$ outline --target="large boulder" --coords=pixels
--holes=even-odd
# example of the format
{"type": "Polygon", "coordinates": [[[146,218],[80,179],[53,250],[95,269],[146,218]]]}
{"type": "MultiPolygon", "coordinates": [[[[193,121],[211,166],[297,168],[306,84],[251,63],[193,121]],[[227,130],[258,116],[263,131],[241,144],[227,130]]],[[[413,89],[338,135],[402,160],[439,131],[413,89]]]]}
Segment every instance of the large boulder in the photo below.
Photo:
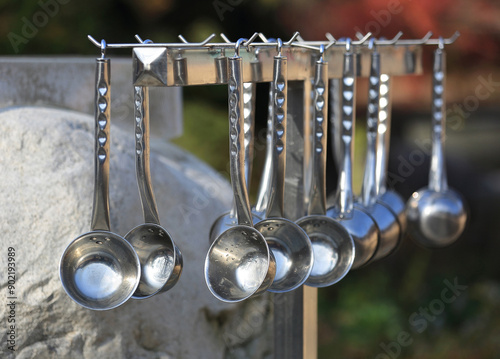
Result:
{"type": "MultiPolygon", "coordinates": [[[[15,353],[8,350],[6,329],[8,311],[0,310],[0,320],[2,324],[0,358],[73,358],[263,358],[271,355],[270,304],[265,296],[236,305],[225,304],[215,299],[207,289],[203,274],[204,259],[208,248],[208,235],[211,223],[231,205],[230,185],[212,169],[171,144],[156,142],[151,154],[151,170],[161,221],[183,253],[184,269],[179,282],[169,291],[145,300],[130,300],[119,308],[102,312],[91,311],[76,304],[64,292],[58,276],[60,256],[71,240],[90,229],[93,192],[94,154],[94,122],[91,116],[65,110],[37,107],[6,108],[0,112],[0,165],[1,171],[0,190],[1,256],[2,273],[6,273],[7,247],[15,247],[16,279],[15,353]]],[[[111,128],[110,198],[112,231],[121,235],[142,222],[142,213],[135,177],[133,123],[128,133],[115,126],[111,128]]],[[[3,274],[0,288],[4,302],[7,293],[6,278],[3,274]]]]}

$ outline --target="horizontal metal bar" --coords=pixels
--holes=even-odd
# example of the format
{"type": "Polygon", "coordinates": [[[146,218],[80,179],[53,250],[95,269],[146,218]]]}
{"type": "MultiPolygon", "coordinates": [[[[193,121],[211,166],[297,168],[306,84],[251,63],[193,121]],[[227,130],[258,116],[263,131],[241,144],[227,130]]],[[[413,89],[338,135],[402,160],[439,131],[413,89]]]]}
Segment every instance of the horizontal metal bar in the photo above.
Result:
{"type": "MultiPolygon", "coordinates": [[[[163,48],[149,49],[160,54],[154,61],[162,62],[160,66],[147,65],[143,66],[134,66],[134,72],[135,85],[142,86],[179,86],[221,84],[226,83],[227,77],[225,73],[227,66],[227,56],[232,56],[234,52],[229,52],[224,48],[211,47],[194,49],[187,51],[169,48],[163,48]],[[143,76],[143,70],[153,68],[161,68],[162,76],[167,79],[160,82],[149,81],[149,76],[143,76]]],[[[412,75],[422,74],[422,66],[421,59],[422,47],[415,45],[410,46],[400,46],[382,47],[378,49],[381,57],[381,71],[391,76],[412,75]]],[[[267,47],[253,48],[247,49],[240,49],[240,55],[243,60],[243,82],[270,82],[272,78],[272,61],[277,52],[275,48],[267,47]]],[[[288,58],[288,77],[289,81],[298,80],[302,81],[312,77],[312,66],[318,57],[320,53],[299,47],[282,47],[282,54],[288,58]]],[[[324,60],[330,62],[328,78],[342,78],[342,59],[345,49],[333,46],[325,51],[324,60]]],[[[364,47],[355,49],[358,54],[358,76],[366,78],[369,74],[370,49],[364,47]]],[[[140,56],[146,50],[138,43],[133,50],[134,62],[141,61],[140,56]]],[[[143,57],[151,60],[151,55],[143,57]]]]}

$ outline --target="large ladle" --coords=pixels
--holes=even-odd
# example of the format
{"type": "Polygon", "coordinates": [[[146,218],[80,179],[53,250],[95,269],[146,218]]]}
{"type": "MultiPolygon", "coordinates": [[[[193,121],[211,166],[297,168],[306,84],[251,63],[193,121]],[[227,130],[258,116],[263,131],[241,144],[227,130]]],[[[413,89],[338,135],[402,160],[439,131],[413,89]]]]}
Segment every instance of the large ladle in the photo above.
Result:
{"type": "Polygon", "coordinates": [[[125,239],[135,248],[141,263],[141,277],[139,285],[133,296],[134,299],[143,299],[148,298],[158,293],[167,291],[175,285],[179,279],[182,271],[183,261],[181,252],[165,228],[160,225],[159,217],[152,185],[149,160],[150,156],[149,135],[149,87],[134,86],[134,101],[136,153],[136,172],[138,187],[143,209],[144,223],[137,226],[131,230],[125,235],[125,239]]]}
{"type": "Polygon", "coordinates": [[[379,112],[380,76],[380,55],[374,44],[374,37],[369,42],[369,48],[372,50],[369,80],[368,102],[367,111],[367,127],[366,131],[367,139],[367,151],[364,175],[361,196],[356,206],[370,215],[377,225],[380,235],[379,244],[376,252],[372,260],[380,259],[391,253],[397,246],[401,239],[402,233],[400,225],[395,214],[386,206],[377,200],[376,177],[376,157],[377,135],[379,112]]]}
{"type": "MultiPolygon", "coordinates": [[[[244,169],[247,192],[250,188],[250,183],[253,164],[253,148],[254,138],[255,116],[255,86],[252,82],[243,83],[243,110],[244,124],[243,128],[244,134],[244,152],[245,164],[244,169]]],[[[209,236],[209,242],[211,243],[222,233],[229,228],[238,224],[234,200],[232,209],[218,217],[214,222],[211,228],[209,236]]],[[[261,220],[262,216],[254,212],[252,218],[254,224],[261,220]]]]}
{"type": "Polygon", "coordinates": [[[346,50],[344,54],[342,86],[342,117],[341,126],[342,160],[339,175],[338,186],[334,205],[327,210],[327,216],[339,221],[347,230],[351,235],[355,244],[355,257],[352,268],[358,268],[368,262],[374,255],[377,249],[379,241],[379,232],[376,224],[370,216],[358,208],[354,207],[354,198],[352,182],[352,160],[355,119],[355,90],[356,72],[355,55],[352,50],[350,38],[346,42],[346,50]]]}
{"type": "Polygon", "coordinates": [[[102,57],[97,59],[96,70],[95,127],[95,175],[93,209],[91,225],[91,232],[86,233],[73,240],[67,247],[61,257],[59,269],[60,278],[64,289],[70,298],[83,307],[94,310],[106,310],[116,308],[128,300],[133,294],[139,284],[141,269],[139,258],[133,247],[122,237],[110,231],[109,212],[109,172],[110,138],[110,60],[104,54],[106,45],[103,39],[101,44],[102,52],[102,57]]]}
{"type": "Polygon", "coordinates": [[[445,61],[444,42],[440,37],[439,46],[434,53],[433,80],[433,91],[432,114],[433,118],[432,153],[428,187],[421,189],[413,194],[407,202],[407,214],[409,227],[413,238],[417,243],[427,247],[441,247],[449,245],[457,240],[465,228],[467,217],[463,199],[458,193],[448,187],[445,164],[444,146],[446,113],[444,96],[445,82],[445,61]]]}
{"type": "Polygon", "coordinates": [[[239,54],[240,48],[245,39],[239,39],[236,44],[234,57],[228,58],[228,95],[230,131],[230,173],[238,222],[238,225],[231,227],[218,236],[211,245],[206,257],[204,272],[207,285],[212,294],[221,301],[228,302],[239,302],[268,289],[272,283],[276,273],[276,263],[272,252],[262,234],[253,227],[252,217],[244,173],[244,137],[242,59],[239,54]]]}
{"type": "Polygon", "coordinates": [[[313,154],[311,170],[311,185],[309,191],[308,215],[297,220],[296,223],[305,230],[311,241],[314,255],[314,263],[310,274],[305,284],[314,287],[325,287],[336,283],[346,276],[352,265],[355,257],[355,247],[353,239],[347,230],[338,222],[326,216],[326,176],[327,130],[328,88],[328,64],[323,57],[325,46],[321,45],[321,56],[315,65],[313,114],[313,154]]]}
{"type": "Polygon", "coordinates": [[[276,259],[276,275],[273,282],[267,291],[276,292],[286,292],[296,289],[306,281],[312,269],[314,257],[311,242],[304,230],[292,221],[283,218],[284,208],[284,193],[286,162],[287,91],[287,57],[281,54],[282,40],[277,39],[278,54],[273,59],[273,79],[271,86],[273,93],[273,114],[272,161],[269,185],[269,200],[266,210],[266,218],[256,224],[255,228],[263,234],[276,259]]]}

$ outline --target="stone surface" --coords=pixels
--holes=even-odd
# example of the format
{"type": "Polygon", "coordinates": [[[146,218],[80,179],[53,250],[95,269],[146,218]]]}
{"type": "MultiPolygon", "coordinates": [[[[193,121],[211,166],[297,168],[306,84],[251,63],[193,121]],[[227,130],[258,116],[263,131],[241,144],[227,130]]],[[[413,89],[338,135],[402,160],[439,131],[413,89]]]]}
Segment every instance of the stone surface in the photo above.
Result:
{"type": "MultiPolygon", "coordinates": [[[[17,294],[16,321],[16,355],[6,349],[6,310],[0,310],[0,358],[163,358],[270,358],[272,329],[269,299],[265,296],[236,305],[219,302],[210,293],[205,284],[203,273],[204,258],[208,249],[208,235],[211,224],[231,203],[230,186],[216,172],[190,155],[167,143],[155,142],[151,155],[151,168],[161,222],[184,254],[184,269],[180,281],[172,290],[142,301],[131,300],[115,310],[97,312],[82,308],[71,300],[63,290],[58,274],[60,256],[72,239],[89,230],[93,192],[93,117],[76,112],[38,107],[5,108],[0,113],[1,150],[0,163],[0,224],[2,229],[0,262],[2,270],[0,286],[1,298],[6,298],[5,276],[7,247],[16,248],[17,294]]],[[[110,182],[111,214],[112,231],[123,235],[143,220],[135,179],[133,134],[112,126],[110,182]]]]}

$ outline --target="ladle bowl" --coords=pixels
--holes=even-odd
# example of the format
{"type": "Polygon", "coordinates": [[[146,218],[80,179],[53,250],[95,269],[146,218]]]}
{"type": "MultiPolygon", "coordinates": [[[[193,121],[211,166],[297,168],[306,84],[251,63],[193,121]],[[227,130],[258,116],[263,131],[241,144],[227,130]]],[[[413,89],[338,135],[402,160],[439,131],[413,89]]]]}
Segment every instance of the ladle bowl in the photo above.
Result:
{"type": "Polygon", "coordinates": [[[296,222],[307,234],[311,241],[313,250],[314,260],[310,275],[305,283],[306,285],[316,287],[324,287],[332,285],[344,278],[351,268],[355,257],[355,244],[349,232],[339,223],[328,217],[320,215],[310,215],[299,219],[296,222]]]}
{"type": "Polygon", "coordinates": [[[355,245],[355,257],[352,266],[353,269],[359,268],[372,259],[376,252],[379,244],[379,230],[373,219],[366,213],[356,208],[353,209],[350,217],[343,216],[341,217],[337,207],[332,207],[327,210],[327,216],[336,220],[342,224],[353,238],[355,245]]]}
{"type": "Polygon", "coordinates": [[[278,293],[292,291],[305,283],[311,272],[314,260],[313,249],[309,238],[303,229],[291,221],[283,218],[268,218],[256,224],[255,229],[259,231],[264,237],[275,258],[276,266],[276,273],[273,282],[267,291],[278,293]]]}
{"type": "Polygon", "coordinates": [[[83,307],[94,310],[107,310],[115,308],[127,301],[133,294],[138,286],[141,273],[140,261],[133,247],[123,238],[111,232],[103,231],[93,231],[82,235],[71,242],[65,250],[60,261],[60,278],[64,289],[70,298],[83,307]]]}
{"type": "Polygon", "coordinates": [[[379,245],[371,261],[378,260],[385,257],[394,251],[398,246],[402,237],[401,227],[397,218],[397,217],[389,208],[378,202],[376,202],[367,208],[358,203],[355,206],[369,215],[378,227],[379,231],[379,245]]]}
{"type": "Polygon", "coordinates": [[[396,192],[392,190],[386,190],[376,201],[390,209],[395,215],[400,225],[402,234],[406,232],[407,227],[406,204],[400,195],[396,192]]]}
{"type": "Polygon", "coordinates": [[[158,293],[166,291],[173,287],[179,279],[182,271],[183,263],[182,255],[169,234],[162,226],[151,223],[145,223],[134,228],[125,235],[125,239],[133,246],[137,253],[141,264],[141,278],[138,286],[132,297],[135,299],[144,299],[152,296],[158,293]]]}
{"type": "Polygon", "coordinates": [[[223,232],[212,244],[208,252],[204,270],[205,279],[209,289],[214,296],[223,302],[239,302],[267,290],[272,283],[276,273],[276,266],[275,259],[262,234],[254,228],[242,225],[238,225],[223,232]]]}
{"type": "Polygon", "coordinates": [[[465,227],[467,219],[467,212],[462,197],[456,192],[450,189],[438,192],[425,188],[413,193],[407,204],[407,216],[409,229],[415,241],[423,246],[433,248],[446,246],[455,242],[462,233],[465,227]]]}

